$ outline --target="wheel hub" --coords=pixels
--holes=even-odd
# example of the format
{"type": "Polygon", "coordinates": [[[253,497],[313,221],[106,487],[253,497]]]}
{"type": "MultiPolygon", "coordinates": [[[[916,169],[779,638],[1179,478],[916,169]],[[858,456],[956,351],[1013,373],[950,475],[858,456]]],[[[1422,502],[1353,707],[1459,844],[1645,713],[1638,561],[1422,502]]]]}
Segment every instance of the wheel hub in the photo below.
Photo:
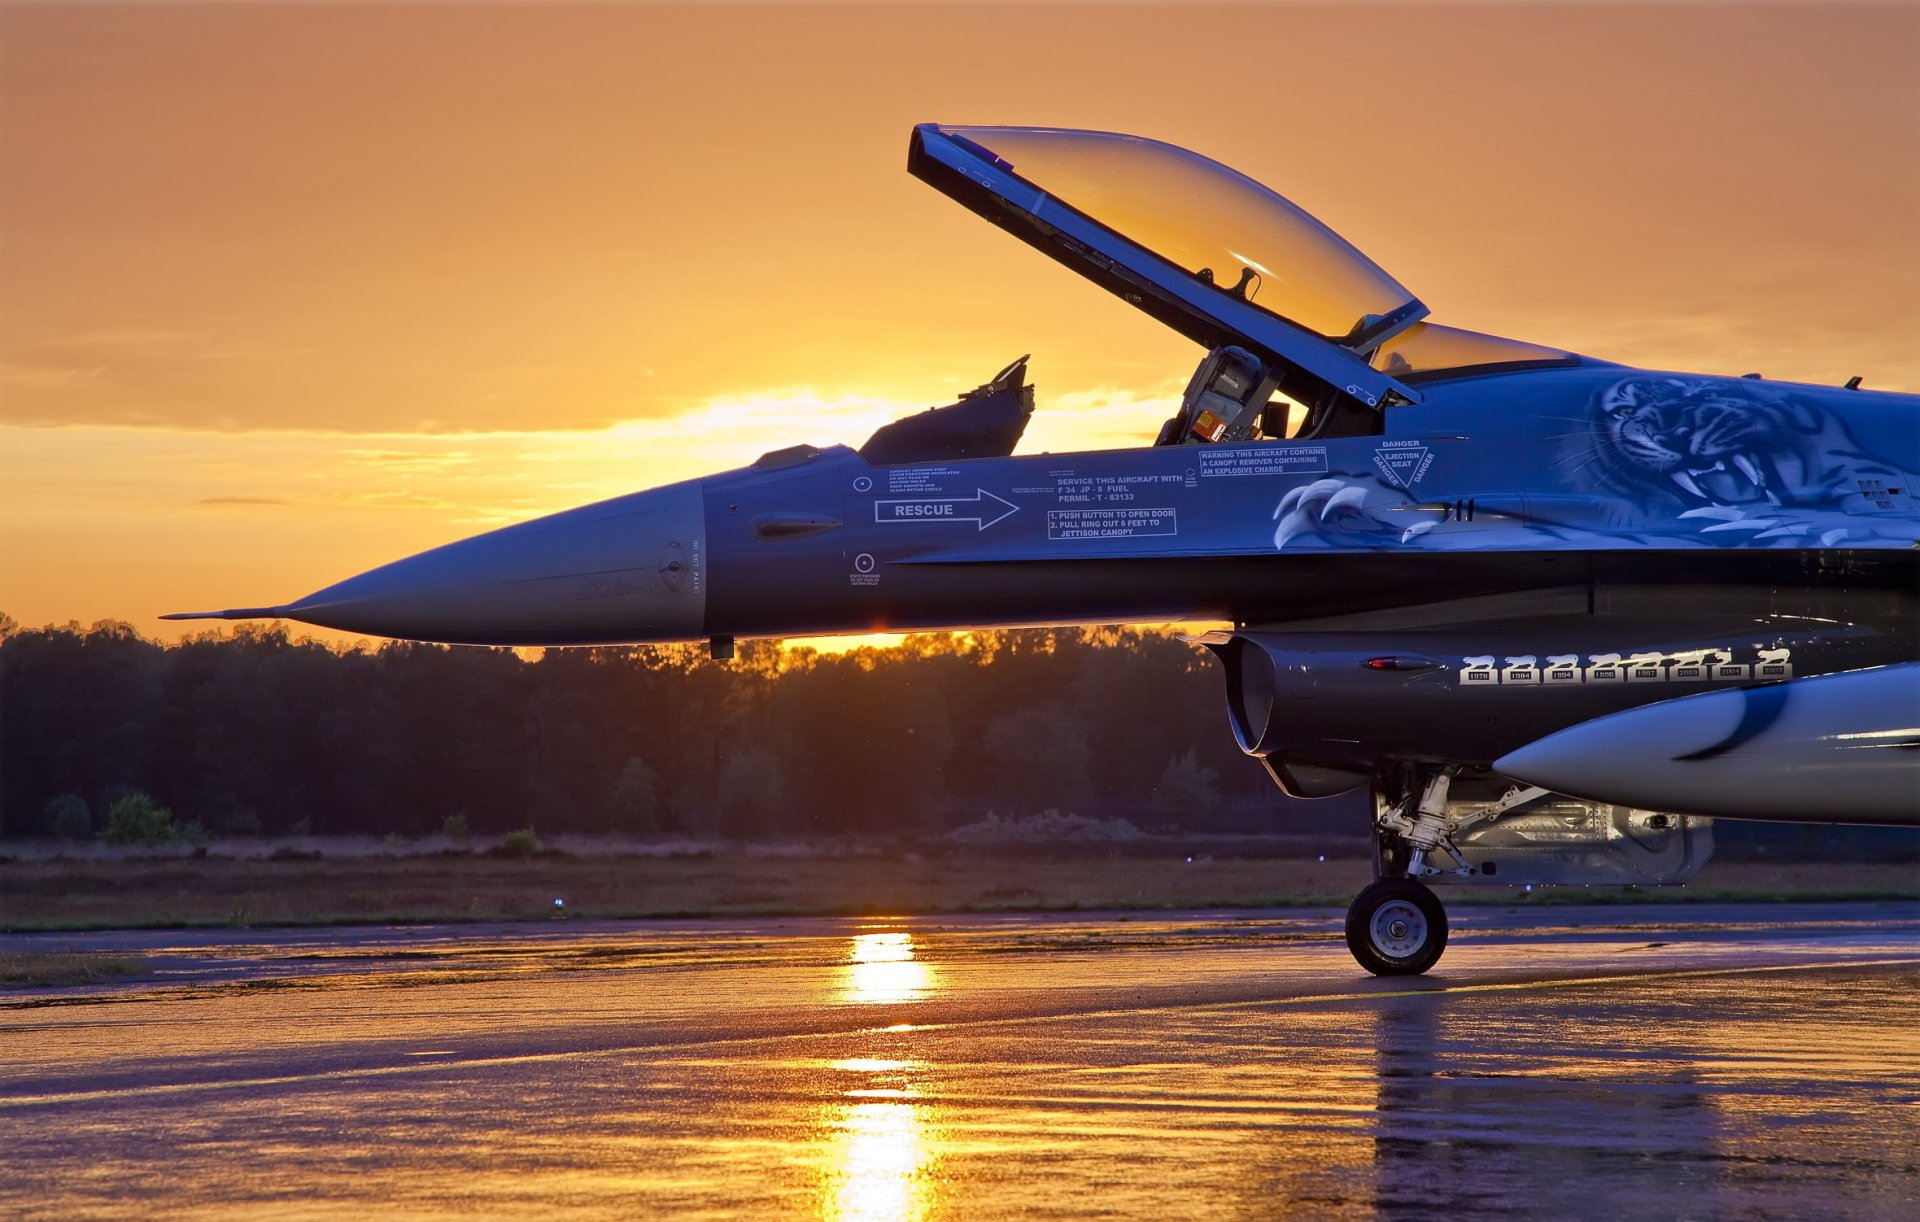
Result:
{"type": "Polygon", "coordinates": [[[1424,945],[1428,936],[1427,922],[1423,913],[1413,904],[1405,900],[1395,899],[1383,904],[1375,911],[1370,922],[1371,941],[1382,954],[1397,958],[1407,958],[1417,953],[1424,945]]]}

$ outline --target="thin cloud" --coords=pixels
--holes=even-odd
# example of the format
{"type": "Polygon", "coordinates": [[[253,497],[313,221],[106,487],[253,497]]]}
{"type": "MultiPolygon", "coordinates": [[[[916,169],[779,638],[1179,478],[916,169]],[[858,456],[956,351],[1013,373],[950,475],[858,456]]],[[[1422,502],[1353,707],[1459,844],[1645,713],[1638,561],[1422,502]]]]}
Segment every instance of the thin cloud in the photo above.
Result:
{"type": "Polygon", "coordinates": [[[328,503],[359,508],[396,508],[444,510],[458,508],[453,502],[436,496],[405,492],[365,492],[327,498],[328,503]]]}
{"type": "MultiPolygon", "coordinates": [[[[390,469],[412,471],[441,470],[470,464],[475,457],[470,452],[424,453],[394,449],[355,449],[343,452],[345,457],[364,463],[390,469]]],[[[430,434],[421,436],[438,441],[439,437],[430,434]]]]}

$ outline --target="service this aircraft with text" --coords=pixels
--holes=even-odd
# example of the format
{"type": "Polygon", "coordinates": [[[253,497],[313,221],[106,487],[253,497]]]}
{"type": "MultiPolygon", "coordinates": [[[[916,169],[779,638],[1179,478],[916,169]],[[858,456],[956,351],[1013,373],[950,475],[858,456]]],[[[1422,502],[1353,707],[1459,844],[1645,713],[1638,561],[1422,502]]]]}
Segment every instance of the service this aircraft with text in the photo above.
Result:
{"type": "Polygon", "coordinates": [[[285,605],[201,614],[227,619],[278,616],[348,631],[453,643],[571,645],[709,639],[722,657],[737,638],[1007,625],[1218,620],[1234,626],[1199,638],[1222,662],[1232,731],[1289,795],[1317,797],[1371,789],[1378,877],[1352,904],[1345,931],[1355,957],[1376,974],[1425,972],[1445,949],[1447,920],[1430,884],[1681,883],[1710,854],[1710,818],[1920,824],[1920,398],[1859,389],[1649,371],[1427,322],[1427,307],[1339,236],[1279,195],[1227,167],[1172,145],[1108,132],[923,124],[912,133],[909,172],[1205,348],[1184,397],[1151,446],[1083,453],[1013,454],[1034,404],[1023,359],[957,402],[888,424],[862,445],[780,449],[739,470],[636,493],[463,540],[378,568],[285,605]]]}

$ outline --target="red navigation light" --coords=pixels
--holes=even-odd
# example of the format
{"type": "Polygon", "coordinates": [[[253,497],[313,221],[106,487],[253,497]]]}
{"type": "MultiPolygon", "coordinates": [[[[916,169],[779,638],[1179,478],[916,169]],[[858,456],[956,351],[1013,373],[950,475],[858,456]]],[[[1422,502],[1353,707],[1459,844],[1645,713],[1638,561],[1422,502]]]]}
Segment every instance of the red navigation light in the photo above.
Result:
{"type": "Polygon", "coordinates": [[[1387,655],[1367,659],[1362,662],[1363,667],[1378,671],[1393,671],[1400,672],[1429,670],[1441,665],[1433,659],[1416,655],[1387,655]]]}

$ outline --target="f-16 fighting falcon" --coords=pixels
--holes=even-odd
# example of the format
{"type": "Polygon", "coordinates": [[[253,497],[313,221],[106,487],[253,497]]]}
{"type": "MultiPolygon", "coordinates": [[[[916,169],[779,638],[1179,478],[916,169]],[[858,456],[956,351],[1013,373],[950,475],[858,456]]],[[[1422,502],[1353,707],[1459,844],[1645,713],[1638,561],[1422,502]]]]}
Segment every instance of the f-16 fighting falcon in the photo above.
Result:
{"type": "Polygon", "coordinates": [[[778,449],[745,468],[632,494],[470,538],[383,566],[283,605],[196,614],[216,618],[282,617],[352,632],[453,643],[555,646],[706,639],[725,657],[736,638],[1040,624],[1225,621],[1196,640],[1220,659],[1232,732],[1290,796],[1371,792],[1377,879],[1352,902],[1345,935],[1359,963],[1379,975],[1424,973],[1443,953],[1448,927],[1435,885],[1683,883],[1710,855],[1712,817],[1855,823],[1920,823],[1920,397],[1867,390],[1645,370],[1427,321],[1428,307],[1334,232],[1272,190],[1208,158],[1153,140],[1105,132],[923,124],[911,134],[910,173],[1198,344],[1205,354],[1152,443],[1124,450],[1015,455],[1035,400],[1024,357],[956,402],[890,423],[861,445],[778,449]]]}

